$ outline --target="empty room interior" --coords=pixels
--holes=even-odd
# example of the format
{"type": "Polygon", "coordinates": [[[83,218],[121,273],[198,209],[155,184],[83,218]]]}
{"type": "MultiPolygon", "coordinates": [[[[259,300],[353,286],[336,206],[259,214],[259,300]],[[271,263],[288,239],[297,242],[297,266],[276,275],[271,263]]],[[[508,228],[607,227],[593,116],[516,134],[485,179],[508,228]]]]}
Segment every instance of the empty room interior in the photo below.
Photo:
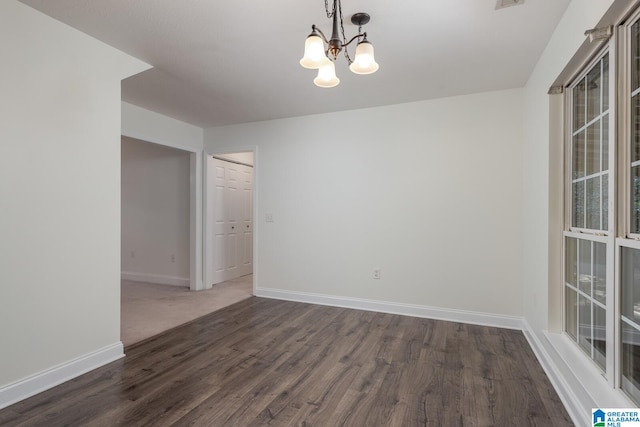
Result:
{"type": "Polygon", "coordinates": [[[373,2],[359,0],[252,2],[1,0],[0,5],[0,53],[2,57],[0,236],[0,425],[597,425],[599,415],[616,421],[606,409],[640,407],[640,126],[640,7],[632,0],[488,0],[373,2]]]}

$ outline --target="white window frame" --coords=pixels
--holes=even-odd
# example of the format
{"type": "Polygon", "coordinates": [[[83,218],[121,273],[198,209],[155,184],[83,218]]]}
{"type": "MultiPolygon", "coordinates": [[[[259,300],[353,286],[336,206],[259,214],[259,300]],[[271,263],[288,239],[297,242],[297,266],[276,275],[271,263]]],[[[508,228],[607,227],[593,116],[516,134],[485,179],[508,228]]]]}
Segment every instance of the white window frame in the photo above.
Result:
{"type": "MultiPolygon", "coordinates": [[[[584,351],[566,331],[566,241],[567,237],[599,242],[606,244],[606,350],[606,362],[604,371],[591,357],[585,354],[594,368],[600,372],[613,387],[619,377],[615,371],[620,365],[618,361],[619,356],[616,347],[616,315],[615,302],[617,293],[615,289],[618,268],[614,268],[616,260],[615,253],[615,234],[617,219],[614,202],[616,198],[614,191],[617,183],[616,156],[616,136],[615,129],[617,121],[616,96],[616,46],[615,37],[612,37],[581,69],[566,87],[565,92],[565,146],[564,150],[565,160],[564,191],[564,224],[562,238],[562,334],[578,348],[584,355],[584,351]],[[573,95],[572,88],[585,78],[589,71],[608,54],[609,56],[609,114],[608,174],[608,230],[597,230],[573,227],[572,223],[573,207],[572,178],[573,146],[573,95]]],[[[602,113],[597,117],[601,119],[602,113]]]]}
{"type": "Polygon", "coordinates": [[[616,139],[618,152],[616,158],[621,166],[617,172],[617,185],[616,202],[619,209],[617,217],[618,223],[617,235],[615,245],[616,267],[615,281],[616,303],[615,323],[616,351],[613,385],[630,398],[634,399],[636,404],[640,406],[640,390],[632,386],[636,391],[633,396],[622,389],[623,383],[630,384],[622,374],[622,322],[629,323],[622,318],[621,303],[617,302],[622,296],[622,281],[621,277],[622,267],[622,248],[628,248],[640,250],[640,233],[631,233],[631,208],[632,204],[631,191],[631,167],[640,164],[640,161],[631,162],[631,152],[632,148],[631,139],[632,110],[631,101],[634,94],[640,93],[640,87],[631,92],[631,38],[632,34],[631,27],[640,20],[640,7],[623,23],[616,28],[616,37],[618,41],[618,60],[615,65],[617,69],[615,73],[617,77],[617,98],[618,113],[616,131],[616,139]]]}
{"type": "MultiPolygon", "coordinates": [[[[623,382],[629,382],[622,375],[622,353],[621,349],[622,331],[621,323],[624,322],[628,323],[622,317],[621,308],[621,304],[616,304],[616,320],[615,324],[616,336],[621,342],[616,346],[617,352],[615,363],[615,374],[613,387],[620,388],[623,393],[628,394],[626,391],[621,389],[623,382]]],[[[616,254],[617,258],[616,267],[616,288],[618,291],[618,295],[622,295],[621,288],[621,256],[622,248],[628,248],[640,250],[640,241],[628,238],[616,238],[616,254]]],[[[640,405],[640,390],[637,389],[637,396],[631,397],[637,399],[636,404],[640,405]]]]}
{"type": "Polygon", "coordinates": [[[640,87],[631,92],[630,58],[631,52],[631,28],[640,18],[640,9],[638,9],[626,22],[618,27],[616,33],[619,43],[619,64],[618,76],[619,92],[623,94],[618,102],[620,117],[618,131],[618,135],[624,147],[620,152],[618,156],[621,165],[618,184],[621,210],[619,217],[619,231],[618,235],[620,239],[640,240],[640,233],[631,233],[631,199],[630,195],[631,185],[631,166],[640,165],[640,160],[631,163],[631,134],[630,130],[631,118],[631,100],[634,94],[640,92],[640,87]]]}

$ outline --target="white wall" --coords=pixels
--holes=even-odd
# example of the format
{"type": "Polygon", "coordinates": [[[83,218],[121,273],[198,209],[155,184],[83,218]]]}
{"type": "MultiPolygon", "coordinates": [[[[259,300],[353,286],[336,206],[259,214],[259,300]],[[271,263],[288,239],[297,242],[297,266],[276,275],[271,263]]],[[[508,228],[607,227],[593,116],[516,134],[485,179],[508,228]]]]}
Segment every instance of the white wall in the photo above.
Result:
{"type": "Polygon", "coordinates": [[[121,266],[123,278],[157,283],[189,286],[190,200],[190,156],[188,152],[122,136],[121,198],[122,202],[121,240],[121,266]]]}
{"type": "Polygon", "coordinates": [[[149,142],[182,149],[194,151],[201,151],[203,148],[203,129],[198,127],[122,101],[122,135],[149,142]]]}
{"type": "MultiPolygon", "coordinates": [[[[8,385],[45,371],[74,376],[79,369],[87,369],[121,355],[119,306],[120,302],[120,80],[149,66],[101,43],[14,0],[3,0],[0,4],[0,79],[2,83],[0,110],[0,284],[0,407],[33,391],[32,382],[8,385]]],[[[43,388],[60,379],[40,375],[37,387],[43,388]]]]}
{"type": "Polygon", "coordinates": [[[294,295],[310,293],[510,316],[522,316],[521,203],[522,91],[512,90],[337,113],[205,129],[206,152],[227,151],[253,144],[257,147],[256,166],[257,205],[256,209],[257,257],[255,266],[259,288],[277,290],[294,295]],[[374,267],[383,270],[381,280],[372,279],[374,267]],[[272,214],[274,222],[265,223],[266,213],[272,214]]]}

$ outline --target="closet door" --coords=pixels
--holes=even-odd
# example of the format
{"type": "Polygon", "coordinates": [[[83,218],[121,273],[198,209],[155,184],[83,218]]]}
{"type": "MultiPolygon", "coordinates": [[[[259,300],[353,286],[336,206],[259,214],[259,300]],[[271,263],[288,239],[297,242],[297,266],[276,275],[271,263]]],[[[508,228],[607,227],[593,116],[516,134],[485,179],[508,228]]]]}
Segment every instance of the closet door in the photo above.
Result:
{"type": "Polygon", "coordinates": [[[252,219],[252,191],[253,171],[251,167],[237,164],[209,157],[207,211],[210,216],[207,220],[207,235],[208,277],[211,285],[252,273],[252,232],[253,228],[252,219]]]}

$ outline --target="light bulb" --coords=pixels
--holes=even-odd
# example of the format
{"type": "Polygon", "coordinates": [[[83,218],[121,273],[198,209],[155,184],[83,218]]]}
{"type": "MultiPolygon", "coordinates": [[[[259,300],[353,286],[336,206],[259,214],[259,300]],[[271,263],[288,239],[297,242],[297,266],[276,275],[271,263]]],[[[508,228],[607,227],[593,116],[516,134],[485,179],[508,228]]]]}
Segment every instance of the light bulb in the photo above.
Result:
{"type": "Polygon", "coordinates": [[[355,58],[353,62],[349,67],[351,71],[357,74],[370,74],[375,72],[379,69],[379,65],[376,63],[374,55],[374,49],[371,43],[365,39],[357,45],[355,58]]]}
{"type": "Polygon", "coordinates": [[[318,69],[318,74],[313,83],[320,87],[327,88],[333,87],[337,86],[340,82],[335,73],[335,67],[334,63],[330,59],[318,69]]]}
{"type": "Polygon", "coordinates": [[[319,36],[312,33],[305,41],[305,49],[303,58],[300,61],[300,65],[305,68],[313,69],[317,69],[326,63],[327,58],[324,49],[324,44],[322,40],[319,36]]]}

